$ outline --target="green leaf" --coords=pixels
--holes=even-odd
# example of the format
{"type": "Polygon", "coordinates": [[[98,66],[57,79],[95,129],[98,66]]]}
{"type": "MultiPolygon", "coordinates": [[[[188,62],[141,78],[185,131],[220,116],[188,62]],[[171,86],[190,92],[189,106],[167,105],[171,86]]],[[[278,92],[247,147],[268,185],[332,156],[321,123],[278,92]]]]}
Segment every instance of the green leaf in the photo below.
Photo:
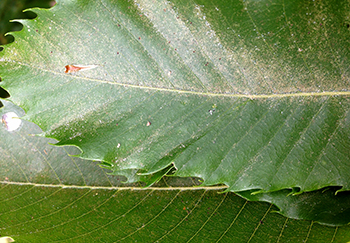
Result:
{"type": "Polygon", "coordinates": [[[337,0],[324,3],[297,1],[273,4],[267,1],[240,2],[234,1],[224,2],[184,1],[163,2],[159,1],[120,2],[112,1],[82,1],[62,0],[51,10],[32,10],[39,15],[35,20],[21,20],[23,31],[14,33],[15,42],[7,46],[0,54],[2,85],[11,95],[10,100],[26,111],[25,119],[37,123],[44,131],[43,135],[59,140],[58,145],[74,145],[82,149],[81,158],[105,161],[115,173],[137,171],[141,176],[159,172],[172,165],[177,169],[175,176],[200,176],[204,181],[203,185],[226,184],[233,191],[258,189],[265,192],[298,187],[302,191],[311,191],[328,186],[342,186],[342,190],[349,190],[350,132],[349,93],[349,34],[346,23],[350,6],[337,0]],[[66,65],[90,65],[93,69],[71,73],[64,73],[66,65]]]}
{"type": "Polygon", "coordinates": [[[315,220],[320,223],[328,225],[343,225],[349,223],[350,215],[350,195],[349,191],[336,193],[339,188],[328,188],[322,190],[294,195],[293,196],[291,190],[284,190],[268,193],[259,193],[255,194],[251,191],[239,192],[237,194],[251,201],[265,201],[274,203],[280,210],[278,212],[290,218],[315,220]]]}
{"type": "MultiPolygon", "coordinates": [[[[24,120],[18,131],[8,132],[2,124],[0,131],[0,152],[1,156],[0,163],[0,179],[2,182],[29,183],[48,185],[57,185],[104,186],[121,186],[126,178],[115,176],[107,176],[103,169],[98,166],[96,162],[90,161],[84,161],[80,159],[69,156],[68,153],[76,153],[80,151],[72,147],[56,147],[49,144],[56,140],[34,136],[35,133],[40,133],[40,128],[34,124],[24,120]]],[[[9,112],[14,112],[20,116],[24,115],[23,110],[15,106],[9,102],[4,102],[5,106],[0,111],[0,117],[9,112]]]]}
{"type": "Polygon", "coordinates": [[[212,190],[132,190],[112,190],[88,188],[73,188],[7,185],[1,188],[3,195],[9,195],[1,202],[2,233],[10,236],[18,242],[133,242],[174,242],[201,241],[212,242],[288,242],[346,242],[350,238],[349,227],[331,227],[321,226],[312,222],[287,219],[277,214],[272,212],[275,208],[265,203],[250,203],[232,193],[220,194],[212,190]]]}
{"type": "MultiPolygon", "coordinates": [[[[335,227],[322,226],[312,221],[288,219],[274,212],[277,208],[268,203],[258,202],[249,202],[231,193],[217,193],[226,187],[191,187],[198,183],[189,179],[170,177],[150,189],[144,189],[137,184],[127,185],[121,183],[122,179],[106,174],[96,163],[67,156],[66,149],[73,153],[72,148],[50,146],[47,142],[53,140],[29,135],[39,130],[34,124],[24,121],[22,127],[16,132],[7,132],[2,126],[0,130],[1,141],[0,150],[2,154],[0,172],[0,223],[1,236],[10,236],[18,242],[114,242],[118,241],[125,242],[137,241],[152,242],[157,240],[165,242],[174,241],[185,242],[189,241],[198,242],[226,242],[234,240],[236,242],[345,242],[350,239],[349,226],[335,227]]],[[[11,111],[21,115],[22,111],[5,101],[5,107],[0,110],[0,114],[11,111]]]]}
{"type": "Polygon", "coordinates": [[[50,0],[2,0],[0,3],[0,44],[5,44],[14,40],[9,36],[4,36],[7,32],[17,30],[21,30],[22,25],[18,23],[9,23],[9,21],[15,18],[35,18],[36,15],[32,12],[23,12],[24,9],[30,8],[35,6],[38,7],[48,8],[54,4],[54,1],[50,0]]]}

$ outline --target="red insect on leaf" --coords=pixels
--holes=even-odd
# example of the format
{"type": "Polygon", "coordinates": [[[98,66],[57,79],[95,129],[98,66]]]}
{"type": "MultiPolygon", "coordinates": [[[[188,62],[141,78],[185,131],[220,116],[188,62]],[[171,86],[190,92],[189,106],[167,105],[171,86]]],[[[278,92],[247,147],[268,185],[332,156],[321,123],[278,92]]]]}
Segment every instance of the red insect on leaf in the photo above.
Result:
{"type": "Polygon", "coordinates": [[[65,73],[70,73],[77,72],[79,71],[92,69],[97,67],[97,65],[66,65],[65,68],[66,68],[65,73]]]}

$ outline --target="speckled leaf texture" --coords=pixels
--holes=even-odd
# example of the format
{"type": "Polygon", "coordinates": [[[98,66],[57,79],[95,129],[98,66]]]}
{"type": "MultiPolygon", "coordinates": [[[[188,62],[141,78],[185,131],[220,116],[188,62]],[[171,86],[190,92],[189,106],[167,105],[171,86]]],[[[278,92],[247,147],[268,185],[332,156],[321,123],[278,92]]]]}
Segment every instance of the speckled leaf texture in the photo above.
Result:
{"type": "MultiPolygon", "coordinates": [[[[319,224],[312,220],[297,220],[284,217],[276,212],[277,208],[270,204],[262,202],[249,202],[231,192],[222,193],[226,186],[206,187],[192,187],[198,185],[198,179],[171,177],[165,177],[158,183],[146,189],[140,184],[123,184],[123,178],[109,175],[94,162],[68,156],[67,152],[74,153],[76,149],[51,146],[47,143],[55,140],[29,135],[41,131],[35,124],[25,121],[17,132],[8,132],[0,126],[0,197],[0,236],[10,236],[17,242],[146,242],[315,242],[346,242],[350,240],[350,225],[340,226],[348,216],[339,212],[349,207],[349,195],[340,197],[342,203],[338,204],[339,194],[344,195],[345,192],[339,192],[336,199],[330,189],[327,194],[320,191],[285,197],[286,190],[266,194],[258,193],[259,201],[275,197],[282,213],[286,213],[284,207],[293,212],[288,217],[309,218],[311,214],[315,220],[335,226],[331,227],[319,224]],[[310,212],[304,213],[311,207],[300,207],[301,204],[317,205],[310,212]]],[[[0,116],[9,111],[22,115],[23,111],[5,100],[4,108],[0,109],[0,116]]],[[[248,191],[239,195],[255,200],[248,191]]]]}
{"type": "Polygon", "coordinates": [[[299,193],[316,190],[329,186],[340,186],[338,191],[350,190],[350,135],[349,26],[350,4],[342,1],[146,1],[93,1],[61,0],[50,10],[32,9],[38,16],[35,20],[20,20],[24,26],[22,31],[13,33],[16,42],[6,46],[0,54],[1,85],[11,96],[8,100],[25,109],[24,119],[37,123],[43,130],[43,135],[58,140],[57,145],[73,145],[81,148],[80,158],[100,161],[115,174],[150,175],[157,173],[159,178],[173,168],[177,176],[202,178],[204,185],[226,184],[229,191],[271,192],[291,188],[299,193]],[[65,74],[65,65],[87,66],[95,68],[65,74]]]}

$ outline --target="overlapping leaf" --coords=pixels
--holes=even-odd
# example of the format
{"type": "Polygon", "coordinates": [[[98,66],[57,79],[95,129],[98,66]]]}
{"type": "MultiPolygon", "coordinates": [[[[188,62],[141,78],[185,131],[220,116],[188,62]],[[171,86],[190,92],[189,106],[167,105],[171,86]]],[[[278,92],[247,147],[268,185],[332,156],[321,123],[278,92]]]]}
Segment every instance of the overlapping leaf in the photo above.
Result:
{"type": "MultiPolygon", "coordinates": [[[[119,178],[105,174],[96,163],[67,156],[66,148],[49,146],[48,139],[29,135],[39,131],[35,125],[25,121],[17,132],[8,132],[2,125],[0,129],[1,141],[0,146],[2,157],[0,161],[1,198],[0,203],[0,231],[2,236],[10,236],[18,242],[93,242],[102,241],[106,242],[155,241],[165,242],[177,240],[184,241],[237,242],[288,242],[345,242],[350,239],[349,226],[335,227],[322,226],[312,221],[288,219],[274,212],[277,208],[267,203],[249,202],[231,193],[218,193],[220,188],[190,188],[198,182],[172,177],[152,188],[144,190],[140,185],[129,185],[121,184],[119,178]]],[[[5,101],[5,106],[0,112],[0,117],[3,113],[11,111],[22,115],[22,111],[5,101]]],[[[306,202],[307,192],[302,199],[306,202]]],[[[328,202],[335,200],[329,197],[328,202]]]]}
{"type": "Polygon", "coordinates": [[[44,135],[59,140],[58,145],[75,145],[82,149],[81,158],[105,161],[114,172],[135,170],[146,175],[161,171],[172,165],[177,169],[176,175],[202,177],[205,185],[224,183],[233,191],[251,190],[274,191],[284,188],[298,187],[303,191],[310,191],[331,185],[343,186],[343,190],[349,190],[350,133],[349,94],[349,34],[346,23],[349,5],[335,1],[320,4],[294,1],[272,3],[264,1],[243,2],[229,1],[218,2],[156,1],[80,1],[62,0],[51,10],[32,10],[39,15],[35,20],[22,20],[23,30],[13,34],[16,41],[0,53],[2,85],[13,96],[9,99],[26,110],[25,118],[38,124],[44,131],[44,135]],[[69,65],[97,65],[95,69],[66,74],[64,66],[69,65]]]}

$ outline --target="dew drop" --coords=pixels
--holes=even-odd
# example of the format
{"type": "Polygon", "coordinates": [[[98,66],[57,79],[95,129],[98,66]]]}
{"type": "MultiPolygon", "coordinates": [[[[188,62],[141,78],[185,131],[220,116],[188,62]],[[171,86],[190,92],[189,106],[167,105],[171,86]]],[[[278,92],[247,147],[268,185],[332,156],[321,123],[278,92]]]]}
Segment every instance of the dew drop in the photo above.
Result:
{"type": "Polygon", "coordinates": [[[6,130],[10,132],[19,129],[22,123],[22,121],[15,112],[8,112],[2,116],[2,123],[4,123],[6,130]]]}

